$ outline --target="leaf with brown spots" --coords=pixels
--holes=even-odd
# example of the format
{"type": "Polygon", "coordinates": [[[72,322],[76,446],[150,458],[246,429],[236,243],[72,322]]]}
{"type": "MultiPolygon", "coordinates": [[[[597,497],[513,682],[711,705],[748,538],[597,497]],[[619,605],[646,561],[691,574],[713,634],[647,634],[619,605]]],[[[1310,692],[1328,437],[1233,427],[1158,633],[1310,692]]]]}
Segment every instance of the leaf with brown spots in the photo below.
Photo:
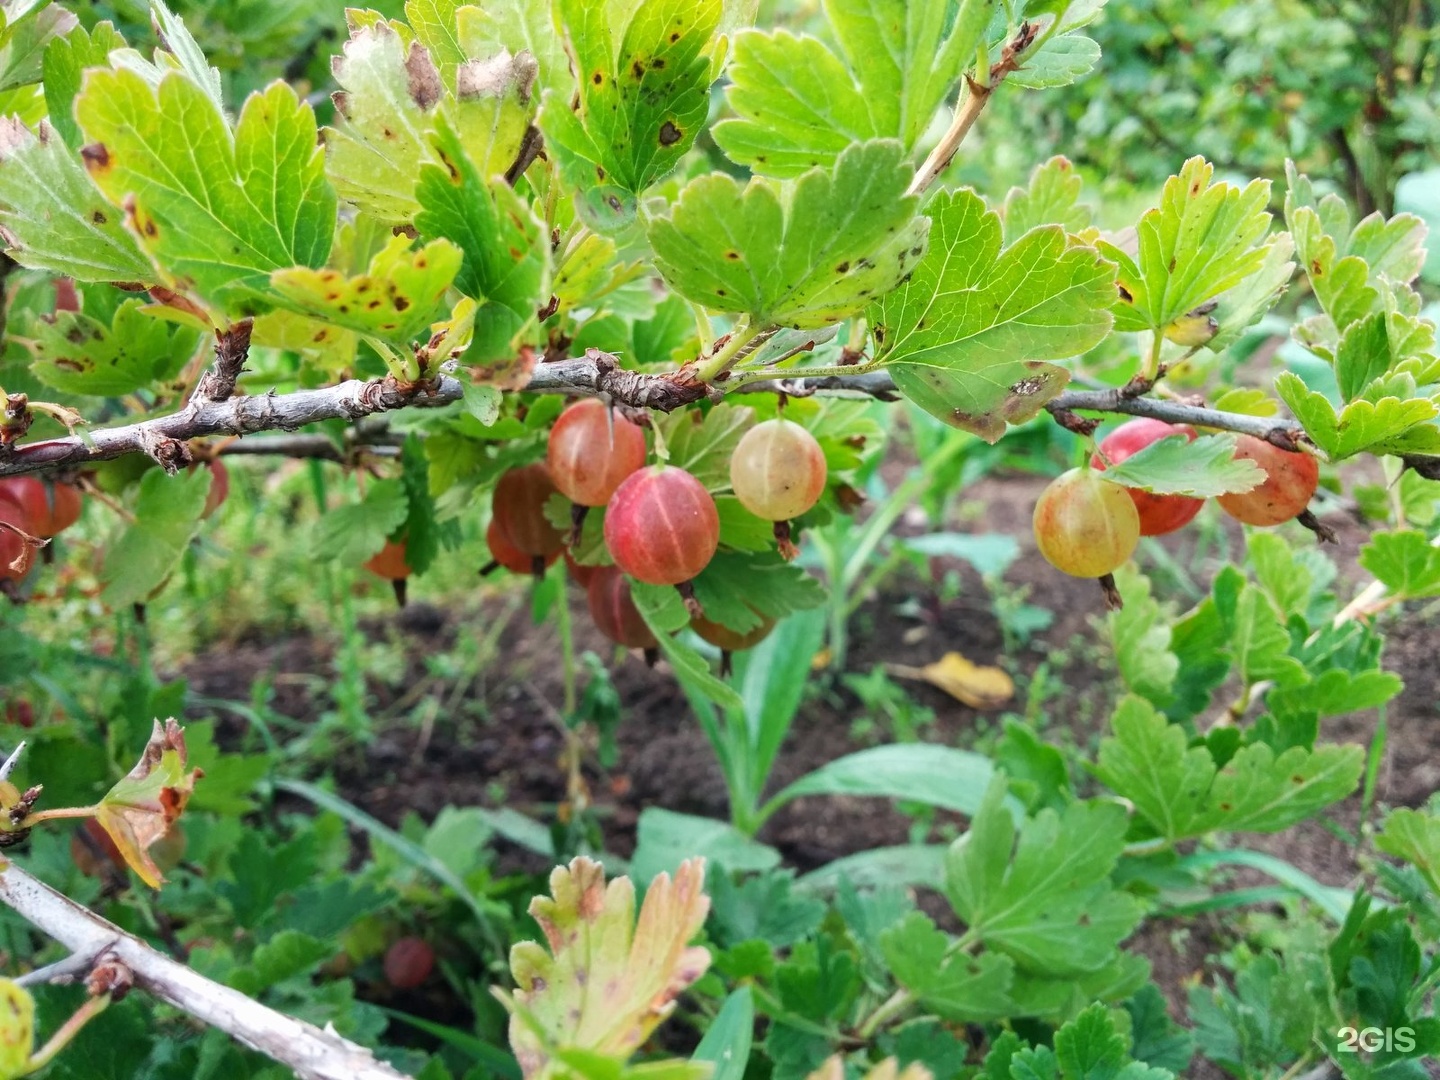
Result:
{"type": "Polygon", "coordinates": [[[1170,722],[1143,699],[1131,695],[1121,702],[1112,719],[1112,735],[1102,741],[1096,773],[1103,783],[1131,802],[1156,836],[1175,841],[1218,831],[1279,832],[1349,795],[1358,783],[1364,760],[1363,748],[1353,745],[1293,746],[1279,753],[1260,741],[1241,748],[1220,768],[1207,745],[1190,746],[1184,727],[1170,722]]]}
{"type": "MultiPolygon", "coordinates": [[[[392,24],[380,21],[354,26],[341,54],[332,65],[341,90],[335,94],[336,126],[324,128],[328,174],[343,199],[389,224],[410,223],[421,208],[415,190],[420,167],[440,160],[432,145],[432,135],[439,123],[448,122],[485,178],[504,172],[514,161],[537,107],[536,62],[531,54],[502,52],[479,59],[461,61],[441,70],[421,40],[408,41],[392,24]]],[[[430,38],[440,31],[427,21],[425,30],[430,38]]]]}
{"type": "Polygon", "coordinates": [[[78,157],[43,119],[34,133],[15,117],[0,118],[0,226],[8,251],[20,264],[87,282],[137,281],[151,283],[160,279],[158,273],[123,223],[123,215],[90,182],[78,157]]]}
{"type": "Polygon", "coordinates": [[[119,397],[175,377],[195,353],[201,335],[191,326],[172,324],[147,312],[142,300],[126,299],[110,312],[105,309],[113,302],[115,290],[85,289],[85,312],[65,311],[32,318],[28,328],[29,346],[34,356],[32,371],[42,382],[62,392],[97,397],[119,397]]]}
{"type": "Polygon", "coordinates": [[[97,809],[96,820],[105,829],[131,868],[151,887],[158,888],[165,880],[147,850],[165,836],[182,813],[195,783],[203,774],[197,769],[186,770],[187,754],[182,730],[173,718],[154,722],[152,735],[137,765],[104,796],[97,809]]]}
{"type": "Polygon", "coordinates": [[[313,112],[285,83],[277,82],[248,98],[232,131],[223,113],[199,86],[180,71],[170,71],[154,86],[136,70],[90,70],[75,108],[78,122],[89,144],[83,157],[93,182],[115,206],[122,208],[142,246],[177,291],[193,294],[219,318],[255,315],[269,308],[269,275],[273,270],[298,265],[318,268],[326,263],[335,227],[335,196],[325,179],[313,112]]]}
{"type": "Polygon", "coordinates": [[[1273,238],[1267,239],[1273,221],[1267,209],[1270,196],[1270,181],[1256,179],[1242,189],[1225,182],[1210,184],[1214,167],[1197,156],[1186,162],[1179,173],[1165,182],[1159,206],[1146,211],[1137,227],[1138,252],[1134,258],[1116,246],[1102,242],[1099,250],[1119,265],[1118,282],[1130,299],[1116,299],[1114,309],[1117,330],[1126,331],[1163,330],[1179,317],[1240,284],[1264,267],[1273,238]]]}
{"type": "Polygon", "coordinates": [[[1103,339],[1110,330],[1115,269],[1092,248],[1070,244],[1063,226],[1037,226],[1003,249],[1001,219],[971,190],[940,193],[927,208],[934,218],[929,247],[905,281],[870,307],[867,318],[883,342],[877,351],[901,392],[937,418],[995,443],[1010,425],[1030,419],[1065,387],[1070,372],[1049,362],[1080,355],[1103,339]]]}
{"type": "Polygon", "coordinates": [[[662,872],[649,886],[636,924],[634,885],[624,876],[607,883],[602,865],[583,857],[551,872],[549,897],[536,897],[528,909],[545,933],[548,948],[534,942],[520,942],[511,950],[511,968],[517,988],[509,994],[497,988],[495,992],[511,1011],[510,1042],[526,1080],[551,1077],[566,1070],[551,1055],[556,1050],[580,1050],[623,1060],[635,1052],[660,1022],[673,1012],[678,995],[705,973],[711,958],[707,949],[687,945],[703,925],[710,903],[704,891],[704,859],[696,858],[682,863],[673,880],[662,872]]]}
{"type": "Polygon", "coordinates": [[[676,292],[708,309],[748,315],[753,326],[779,325],[797,329],[822,328],[859,312],[875,296],[890,292],[915,266],[924,252],[929,219],[916,216],[919,200],[904,193],[913,173],[898,144],[887,140],[858,144],[841,155],[832,169],[817,169],[786,185],[758,177],[745,184],[726,174],[712,173],[688,183],[666,217],[654,218],[648,230],[657,268],[676,292]]]}
{"type": "Polygon", "coordinates": [[[366,273],[348,277],[334,269],[291,268],[274,272],[270,282],[286,308],[336,326],[377,337],[399,345],[408,345],[428,327],[443,296],[459,271],[462,257],[457,246],[441,238],[414,250],[410,239],[402,234],[395,237],[372,259],[366,273]]]}
{"type": "Polygon", "coordinates": [[[611,235],[634,223],[638,196],[677,166],[708,118],[711,51],[723,12],[723,0],[649,0],[641,4],[598,3],[593,0],[556,0],[555,7],[575,71],[579,72],[578,109],[573,109],[571,89],[548,89],[540,119],[547,145],[568,184],[578,190],[577,207],[593,229],[611,235]]]}

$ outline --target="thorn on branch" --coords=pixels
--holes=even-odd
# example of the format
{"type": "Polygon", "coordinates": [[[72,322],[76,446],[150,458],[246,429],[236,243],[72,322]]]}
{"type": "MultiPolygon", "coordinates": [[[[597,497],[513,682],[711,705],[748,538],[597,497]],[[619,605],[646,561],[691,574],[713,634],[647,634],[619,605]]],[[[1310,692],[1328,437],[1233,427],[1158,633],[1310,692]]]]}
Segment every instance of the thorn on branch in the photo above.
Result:
{"type": "Polygon", "coordinates": [[[234,393],[237,382],[247,360],[253,327],[253,319],[244,319],[223,330],[217,330],[215,334],[215,365],[200,378],[193,400],[197,402],[221,402],[227,400],[234,393]]]}

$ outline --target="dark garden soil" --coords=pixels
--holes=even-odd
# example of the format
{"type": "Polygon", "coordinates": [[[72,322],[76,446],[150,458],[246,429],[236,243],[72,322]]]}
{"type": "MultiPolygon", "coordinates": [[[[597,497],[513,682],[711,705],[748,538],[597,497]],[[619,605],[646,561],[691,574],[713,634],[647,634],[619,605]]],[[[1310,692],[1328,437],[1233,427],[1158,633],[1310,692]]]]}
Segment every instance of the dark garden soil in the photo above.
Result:
{"type": "MultiPolygon", "coordinates": [[[[465,687],[431,679],[424,656],[498,616],[506,604],[497,596],[464,617],[421,602],[365,629],[371,638],[401,642],[410,671],[398,688],[374,684],[372,716],[389,717],[366,748],[333,763],[342,791],[353,802],[392,825],[412,810],[428,820],[448,805],[504,805],[547,821],[566,796],[555,707],[562,698],[554,626],[533,628],[523,607],[502,634],[501,656],[465,687]],[[428,693],[459,704],[429,730],[404,716],[410,703],[428,693]]],[[[1006,588],[1029,592],[1029,601],[1055,613],[1051,626],[1008,657],[991,597],[973,569],[937,559],[931,575],[960,574],[958,597],[942,602],[933,585],[917,575],[890,580],[881,595],[869,599],[853,622],[850,670],[864,673],[877,664],[924,665],[950,651],[1010,670],[1017,683],[1012,711],[1025,714],[1038,667],[1047,665],[1053,689],[1034,711],[1047,738],[1093,749],[1118,691],[1097,624],[1103,610],[1097,586],[1056,573],[1035,554],[1028,521],[1043,478],[988,479],[966,491],[970,501],[984,507],[982,531],[1010,533],[1023,549],[1006,576],[1006,588]]],[[[728,811],[722,776],[680,690],[662,665],[653,671],[632,654],[611,669],[624,708],[617,767],[602,771],[591,757],[585,775],[611,850],[626,856],[633,850],[635,821],[650,806],[723,818],[728,811]]],[[[1405,678],[1406,690],[1388,709],[1389,733],[1376,797],[1386,805],[1420,805],[1440,784],[1440,623],[1410,619],[1390,627],[1385,665],[1405,678]]],[[[181,673],[205,697],[247,700],[257,677],[273,680],[273,709],[298,720],[314,719],[329,706],[313,675],[331,670],[331,646],[315,637],[233,646],[194,659],[181,673]]],[[[911,821],[883,800],[811,797],[792,803],[770,820],[761,835],[802,872],[860,850],[907,841],[911,821]]],[[[782,750],[771,789],[862,746],[851,729],[863,710],[855,694],[838,685],[810,697],[782,750]]],[[[1176,1005],[1226,942],[1224,916],[1150,921],[1131,944],[1154,962],[1156,978],[1176,1005]]],[[[1275,836],[1246,836],[1243,844],[1281,856],[1327,885],[1351,885],[1358,871],[1349,845],[1316,821],[1275,836]]],[[[924,738],[966,748],[988,746],[1000,729],[998,712],[979,713],[922,682],[905,683],[914,700],[935,712],[924,738]]],[[[1369,744],[1377,717],[1366,713],[1328,723],[1325,738],[1369,744]]],[[[577,647],[610,658],[613,649],[592,629],[578,591],[572,597],[577,647]]],[[[1340,545],[1331,551],[1350,573],[1365,530],[1340,521],[1340,545]]],[[[1358,799],[1336,808],[1330,819],[1348,831],[1359,823],[1358,799]]],[[[542,861],[517,850],[506,854],[505,865],[539,871],[542,861]]],[[[1261,879],[1236,877],[1235,885],[1259,884],[1261,879]]]]}

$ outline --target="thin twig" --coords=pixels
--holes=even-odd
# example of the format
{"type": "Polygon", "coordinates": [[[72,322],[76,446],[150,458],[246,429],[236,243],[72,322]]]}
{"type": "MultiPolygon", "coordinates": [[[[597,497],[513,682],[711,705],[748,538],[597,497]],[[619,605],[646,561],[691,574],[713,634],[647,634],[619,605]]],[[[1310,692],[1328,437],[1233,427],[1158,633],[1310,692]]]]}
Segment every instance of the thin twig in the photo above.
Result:
{"type": "Polygon", "coordinates": [[[168,957],[47,886],[12,862],[0,870],[0,900],[32,925],[79,955],[109,955],[133,972],[136,985],[158,999],[229,1034],[235,1040],[292,1069],[300,1080],[405,1080],[404,1075],[376,1059],[370,1051],[335,1034],[277,1012],[235,990],[212,981],[168,957]]]}

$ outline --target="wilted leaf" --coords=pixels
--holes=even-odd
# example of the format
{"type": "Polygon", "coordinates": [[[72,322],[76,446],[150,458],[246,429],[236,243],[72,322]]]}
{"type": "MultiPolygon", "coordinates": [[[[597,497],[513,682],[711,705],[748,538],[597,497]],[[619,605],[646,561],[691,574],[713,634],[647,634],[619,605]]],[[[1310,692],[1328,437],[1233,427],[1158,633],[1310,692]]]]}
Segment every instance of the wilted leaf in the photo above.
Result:
{"type": "Polygon", "coordinates": [[[554,1075],[557,1070],[551,1054],[555,1049],[577,1049],[615,1057],[628,1057],[674,1009],[676,997],[707,970],[711,958],[707,949],[687,946],[705,921],[710,902],[704,891],[704,859],[685,861],[673,879],[662,873],[650,884],[636,924],[633,884],[624,876],[606,884],[603,866],[582,856],[550,873],[551,897],[536,897],[528,909],[544,931],[549,948],[523,941],[511,950],[511,969],[518,987],[513,993],[495,992],[511,1011],[510,1042],[527,1080],[554,1075]]]}
{"type": "Polygon", "coordinates": [[[182,728],[170,717],[163,725],[156,719],[150,739],[137,765],[103,797],[97,808],[96,819],[109,835],[131,868],[152,888],[158,888],[165,880],[147,850],[165,836],[183,811],[195,782],[203,775],[198,768],[186,772],[187,755],[182,728]]]}
{"type": "Polygon", "coordinates": [[[948,652],[941,659],[918,669],[898,668],[896,674],[919,678],[968,706],[979,709],[995,709],[1008,702],[1014,696],[1014,684],[1010,676],[998,667],[976,664],[957,652],[948,652]]]}
{"type": "Polygon", "coordinates": [[[35,1005],[29,991],[7,978],[0,978],[0,1078],[7,1080],[24,1076],[30,1072],[29,1061],[34,1047],[35,1005]]]}

